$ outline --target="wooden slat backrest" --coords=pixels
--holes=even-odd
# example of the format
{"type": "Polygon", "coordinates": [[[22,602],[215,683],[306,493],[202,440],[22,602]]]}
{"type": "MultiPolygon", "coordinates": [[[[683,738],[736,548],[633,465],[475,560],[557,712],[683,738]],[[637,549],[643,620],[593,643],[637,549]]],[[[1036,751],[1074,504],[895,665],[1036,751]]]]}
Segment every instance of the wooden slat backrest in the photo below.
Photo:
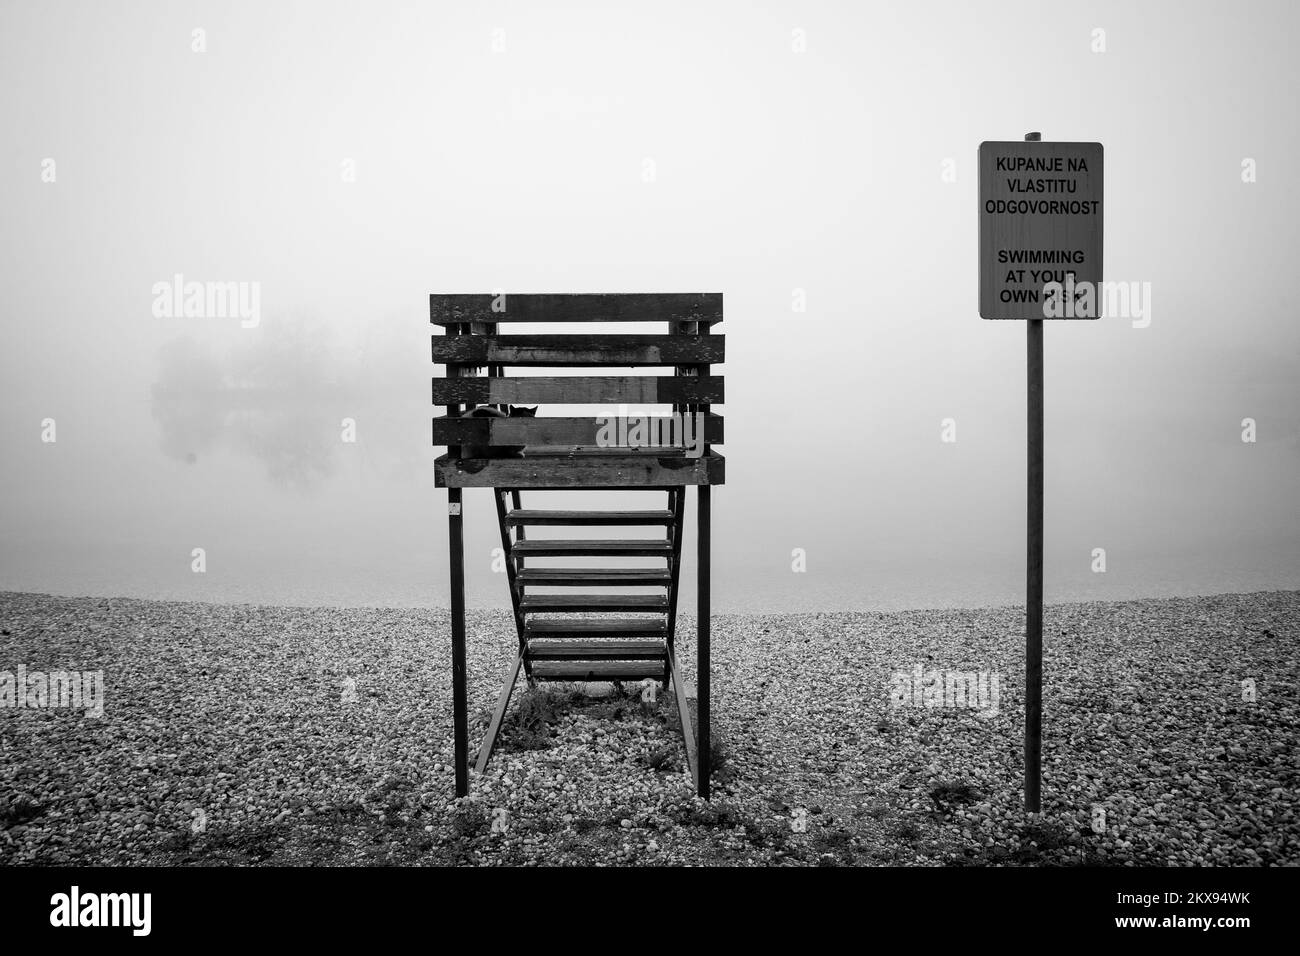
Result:
{"type": "Polygon", "coordinates": [[[502,294],[434,294],[430,296],[431,322],[443,326],[471,323],[525,322],[535,323],[576,322],[693,322],[707,324],[723,321],[723,298],[721,293],[695,294],[502,294]]]}
{"type": "MultiPolygon", "coordinates": [[[[711,334],[712,326],[722,320],[722,294],[555,294],[455,295],[435,294],[430,296],[431,321],[446,331],[432,337],[432,360],[446,366],[446,375],[432,379],[432,402],[446,407],[447,415],[434,419],[434,445],[448,445],[450,458],[462,459],[462,449],[529,446],[551,448],[567,446],[589,454],[628,455],[628,447],[611,448],[600,440],[601,421],[593,417],[461,417],[476,406],[597,404],[602,405],[671,405],[672,416],[656,416],[645,424],[656,436],[682,438],[681,417],[700,414],[701,432],[693,442],[722,443],[723,418],[710,412],[709,405],[724,402],[723,376],[710,374],[710,366],[725,361],[725,337],[711,334]],[[673,374],[509,375],[510,367],[620,369],[640,367],[673,368],[673,374]],[[620,322],[618,332],[569,331],[562,333],[539,333],[528,330],[540,324],[591,323],[620,322]],[[632,323],[659,323],[658,329],[642,332],[632,323]],[[501,327],[520,322],[524,329],[503,334],[501,327]]],[[[529,470],[564,467],[562,460],[537,456],[529,470]]]]}

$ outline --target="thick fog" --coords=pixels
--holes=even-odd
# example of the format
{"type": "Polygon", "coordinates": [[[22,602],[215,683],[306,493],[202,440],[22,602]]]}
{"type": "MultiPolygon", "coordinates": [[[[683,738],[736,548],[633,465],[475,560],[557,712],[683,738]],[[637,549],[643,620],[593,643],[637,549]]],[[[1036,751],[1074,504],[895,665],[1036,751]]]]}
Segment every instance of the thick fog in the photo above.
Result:
{"type": "MultiPolygon", "coordinates": [[[[1105,278],[1150,285],[1146,316],[1046,324],[1047,601],[1300,587],[1300,327],[1294,285],[1300,237],[1294,4],[893,4],[7,3],[0,12],[3,346],[0,350],[0,589],[269,603],[445,605],[447,589],[446,492],[434,487],[430,430],[429,292],[724,292],[726,341],[726,485],[714,492],[714,603],[723,610],[878,608],[1015,603],[1023,599],[1025,507],[1025,326],[977,314],[977,147],[982,140],[1079,140],[1105,144],[1105,278]],[[177,277],[257,287],[223,317],[185,317],[165,301],[177,277]]],[[[505,578],[491,569],[499,534],[489,492],[466,492],[468,577],[472,604],[506,606],[505,578]]]]}

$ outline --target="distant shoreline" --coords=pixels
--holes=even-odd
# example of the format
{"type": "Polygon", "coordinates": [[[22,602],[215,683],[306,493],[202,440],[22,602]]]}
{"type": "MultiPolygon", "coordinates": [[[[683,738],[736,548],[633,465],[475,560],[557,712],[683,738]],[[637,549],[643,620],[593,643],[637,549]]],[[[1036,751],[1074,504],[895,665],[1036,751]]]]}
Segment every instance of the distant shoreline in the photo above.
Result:
{"type": "MultiPolygon", "coordinates": [[[[288,604],[256,602],[200,601],[172,598],[156,598],[120,595],[110,596],[61,594],[56,592],[9,590],[0,589],[0,607],[10,600],[39,598],[55,601],[100,602],[132,602],[146,604],[190,606],[206,608],[242,608],[266,610],[297,611],[373,612],[378,611],[450,614],[449,607],[436,605],[288,604]]],[[[783,611],[715,611],[712,616],[719,619],[736,618],[772,618],[796,616],[872,614],[887,615],[934,612],[957,613],[965,611],[987,613],[1023,608],[1023,604],[1000,603],[953,606],[932,606],[908,608],[854,608],[834,607],[822,609],[794,608],[783,611]]],[[[1145,604],[1155,602],[1190,602],[1249,597],[1271,598],[1281,595],[1300,595],[1300,588],[1274,588],[1239,592],[1218,592],[1206,594],[1149,596],[1126,598],[1099,598],[1084,600],[1045,601],[1045,607],[1062,608],[1095,605],[1145,604]]],[[[490,614],[508,611],[504,597],[500,605],[490,606],[469,605],[467,611],[472,614],[490,614]]],[[[691,602],[687,601],[679,609],[679,616],[693,618],[691,602]]]]}

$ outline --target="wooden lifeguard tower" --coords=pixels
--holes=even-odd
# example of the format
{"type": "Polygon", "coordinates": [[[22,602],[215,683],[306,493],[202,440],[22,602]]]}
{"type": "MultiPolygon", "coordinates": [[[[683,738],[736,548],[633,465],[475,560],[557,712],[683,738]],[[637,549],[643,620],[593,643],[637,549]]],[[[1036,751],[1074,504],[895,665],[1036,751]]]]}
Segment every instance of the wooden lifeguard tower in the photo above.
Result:
{"type": "Polygon", "coordinates": [[[456,794],[469,792],[462,493],[465,488],[493,489],[519,647],[478,753],[477,770],[485,769],[521,669],[528,681],[661,681],[674,689],[689,767],[700,797],[710,796],[710,487],[724,481],[724,459],[710,448],[723,440],[723,419],[710,406],[723,401],[723,378],[710,370],[724,360],[724,336],[711,334],[724,315],[722,294],[583,294],[439,295],[430,296],[431,322],[444,330],[432,336],[432,360],[446,366],[445,376],[432,378],[432,401],[446,410],[433,420],[433,445],[449,447],[435,462],[435,486],[448,488],[456,794]],[[687,486],[698,487],[697,709],[694,729],[674,645],[687,486]],[[667,495],[663,509],[614,511],[524,508],[522,494],[574,490],[650,489],[667,495]],[[544,414],[555,405],[649,404],[670,406],[671,414],[639,418],[630,427],[613,416],[561,417],[544,414]],[[536,527],[663,528],[662,537],[542,540],[527,533],[536,527]],[[671,369],[671,374],[548,375],[545,369],[627,369],[641,366],[671,369]],[[530,333],[541,324],[619,323],[619,332],[530,333]],[[639,568],[601,566],[605,558],[651,558],[655,567],[639,568]],[[579,559],[582,567],[538,567],[536,558],[579,559]],[[509,414],[515,405],[539,405],[537,418],[509,414]],[[542,369],[541,374],[506,375],[509,368],[542,369]],[[522,334],[500,334],[501,325],[520,325],[522,334]]]}

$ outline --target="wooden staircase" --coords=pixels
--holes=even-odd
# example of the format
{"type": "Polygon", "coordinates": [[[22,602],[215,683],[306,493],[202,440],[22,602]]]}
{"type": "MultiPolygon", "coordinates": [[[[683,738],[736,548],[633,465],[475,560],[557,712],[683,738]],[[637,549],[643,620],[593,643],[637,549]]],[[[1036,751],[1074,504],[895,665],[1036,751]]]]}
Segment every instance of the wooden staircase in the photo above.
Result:
{"type": "Polygon", "coordinates": [[[681,565],[685,488],[662,488],[668,499],[664,510],[562,510],[522,508],[520,489],[494,489],[519,648],[478,755],[476,769],[482,773],[490,759],[513,688],[521,669],[531,687],[540,681],[613,682],[653,680],[676,692],[689,766],[698,773],[695,738],[684,682],[673,679],[677,672],[674,648],[675,624],[681,565]],[[662,528],[663,537],[591,538],[529,538],[529,529],[556,528],[662,528]],[[589,563],[607,557],[650,559],[655,566],[639,568],[527,566],[531,559],[579,559],[589,563]],[[627,593],[629,587],[654,593],[627,593]],[[561,593],[538,593],[540,587],[561,593]]]}
{"type": "Polygon", "coordinates": [[[525,509],[519,506],[521,491],[498,489],[498,511],[524,670],[530,681],[615,681],[651,679],[670,682],[669,655],[677,601],[685,495],[682,489],[665,489],[667,509],[634,511],[525,509]],[[588,538],[538,538],[528,536],[536,528],[662,529],[662,537],[588,538]],[[526,562],[539,558],[580,559],[589,565],[607,557],[649,558],[655,565],[643,568],[529,567],[526,562]],[[628,588],[640,588],[642,593],[627,593],[628,588]]]}

